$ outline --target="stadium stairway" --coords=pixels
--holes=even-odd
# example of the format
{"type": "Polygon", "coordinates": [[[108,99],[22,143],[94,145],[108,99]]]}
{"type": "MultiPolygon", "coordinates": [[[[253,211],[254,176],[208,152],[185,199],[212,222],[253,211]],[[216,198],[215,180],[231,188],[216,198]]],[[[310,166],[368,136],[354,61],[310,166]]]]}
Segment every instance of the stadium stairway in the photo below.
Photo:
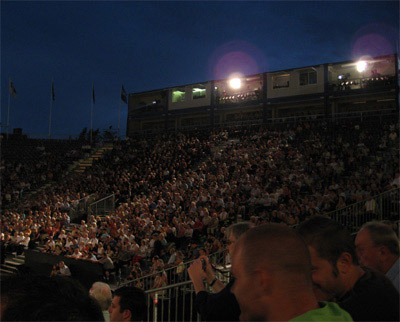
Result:
{"type": "Polygon", "coordinates": [[[101,158],[105,152],[110,151],[113,149],[113,143],[105,143],[102,147],[94,151],[89,157],[85,158],[82,159],[76,162],[76,163],[70,170],[75,172],[78,173],[83,173],[87,168],[92,166],[94,160],[97,160],[101,158]]]}
{"type": "MultiPolygon", "coordinates": [[[[10,253],[6,254],[6,257],[4,262],[0,267],[0,280],[6,279],[7,278],[15,274],[18,274],[19,270],[25,265],[25,257],[24,253],[23,253],[19,255],[15,252],[11,253],[10,255],[10,253]]],[[[36,245],[36,249],[40,250],[44,250],[44,245],[38,244],[40,245],[36,245]]]]}
{"type": "Polygon", "coordinates": [[[11,254],[8,254],[3,264],[1,264],[0,269],[0,280],[2,280],[15,274],[18,273],[19,268],[20,266],[25,264],[25,258],[24,254],[18,255],[15,252],[11,254]]]}

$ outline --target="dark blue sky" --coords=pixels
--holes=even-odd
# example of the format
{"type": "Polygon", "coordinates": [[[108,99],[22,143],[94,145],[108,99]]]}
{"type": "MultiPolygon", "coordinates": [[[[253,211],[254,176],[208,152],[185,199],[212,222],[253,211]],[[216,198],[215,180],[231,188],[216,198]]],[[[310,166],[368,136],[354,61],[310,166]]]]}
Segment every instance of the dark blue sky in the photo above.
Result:
{"type": "MultiPolygon", "coordinates": [[[[362,55],[382,55],[396,52],[399,28],[399,1],[318,1],[202,2],[134,2],[94,1],[88,2],[62,1],[1,1],[1,112],[2,132],[6,132],[9,77],[11,77],[18,96],[17,101],[11,96],[10,133],[14,127],[22,127],[24,133],[46,135],[48,129],[51,79],[54,78],[55,96],[52,127],[53,137],[78,134],[85,126],[90,127],[91,87],[94,82],[96,99],[94,110],[93,128],[117,127],[120,90],[122,81],[127,92],[137,92],[227,77],[233,71],[249,74],[355,59],[362,55]]],[[[121,104],[121,132],[126,132],[127,105],[121,104]]]]}

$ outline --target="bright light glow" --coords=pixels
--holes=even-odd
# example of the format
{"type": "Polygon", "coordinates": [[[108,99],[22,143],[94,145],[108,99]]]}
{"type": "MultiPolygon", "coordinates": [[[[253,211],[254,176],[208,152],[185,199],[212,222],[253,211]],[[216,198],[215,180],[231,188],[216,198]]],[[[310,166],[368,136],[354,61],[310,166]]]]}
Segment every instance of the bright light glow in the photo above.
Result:
{"type": "Polygon", "coordinates": [[[357,71],[361,73],[364,72],[367,66],[367,63],[364,61],[359,61],[358,63],[357,61],[356,69],[357,67],[357,71]]]}
{"type": "Polygon", "coordinates": [[[234,89],[239,89],[241,86],[241,80],[238,78],[234,78],[229,81],[230,86],[234,89]]]}

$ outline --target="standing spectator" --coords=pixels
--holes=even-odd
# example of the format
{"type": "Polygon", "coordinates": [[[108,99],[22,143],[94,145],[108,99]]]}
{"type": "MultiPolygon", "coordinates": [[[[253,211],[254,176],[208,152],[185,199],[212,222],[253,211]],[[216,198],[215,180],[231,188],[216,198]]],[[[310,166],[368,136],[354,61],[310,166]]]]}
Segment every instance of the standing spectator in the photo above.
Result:
{"type": "Polygon", "coordinates": [[[146,314],[146,299],[143,290],[139,289],[135,287],[123,287],[116,290],[111,304],[109,308],[110,318],[110,322],[125,321],[144,321],[146,314]]]}
{"type": "Polygon", "coordinates": [[[278,224],[265,224],[249,230],[237,241],[232,258],[232,267],[231,271],[235,280],[231,290],[239,302],[241,312],[240,321],[352,321],[350,315],[339,307],[336,303],[318,303],[312,288],[311,267],[307,247],[295,231],[286,226],[278,224]]]}
{"type": "Polygon", "coordinates": [[[326,300],[335,299],[341,307],[350,313],[354,321],[399,321],[399,293],[385,276],[375,271],[364,269],[359,267],[353,240],[347,230],[338,223],[325,217],[315,217],[299,225],[298,231],[307,243],[310,252],[313,269],[312,279],[315,285],[315,292],[318,300],[326,300]]]}

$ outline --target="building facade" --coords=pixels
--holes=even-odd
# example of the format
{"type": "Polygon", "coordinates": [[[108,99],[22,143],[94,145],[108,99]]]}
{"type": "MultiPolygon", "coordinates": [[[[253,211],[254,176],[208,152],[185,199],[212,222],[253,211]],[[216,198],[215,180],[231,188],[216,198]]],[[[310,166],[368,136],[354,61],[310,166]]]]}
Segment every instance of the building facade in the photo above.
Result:
{"type": "Polygon", "coordinates": [[[227,126],[240,123],[266,123],[293,117],[302,117],[335,118],[351,113],[371,112],[382,113],[399,113],[399,70],[398,55],[394,54],[361,61],[351,61],[318,65],[246,76],[241,78],[216,80],[138,93],[129,93],[128,106],[127,137],[144,132],[154,132],[204,127],[227,126]]]}

